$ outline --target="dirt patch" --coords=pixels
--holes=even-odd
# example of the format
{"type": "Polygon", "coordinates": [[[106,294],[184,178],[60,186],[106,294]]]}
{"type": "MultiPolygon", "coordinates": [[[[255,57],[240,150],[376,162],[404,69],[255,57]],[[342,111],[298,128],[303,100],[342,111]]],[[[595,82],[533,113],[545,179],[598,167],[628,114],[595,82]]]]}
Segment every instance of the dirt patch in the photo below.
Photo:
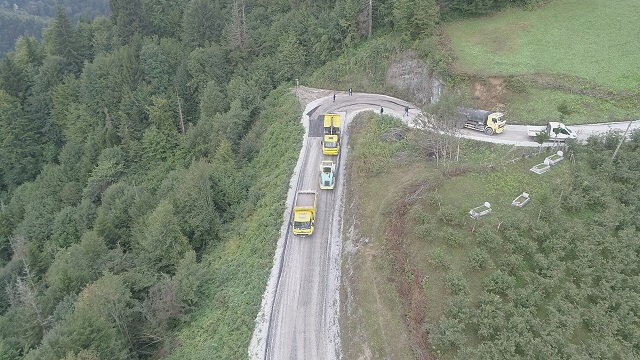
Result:
{"type": "Polygon", "coordinates": [[[336,91],[328,90],[311,88],[304,86],[299,85],[293,87],[293,91],[296,95],[303,109],[309,103],[313,101],[324,97],[329,96],[336,91]]]}
{"type": "Polygon", "coordinates": [[[468,173],[469,169],[465,167],[458,166],[450,169],[446,171],[446,175],[449,177],[455,177],[463,175],[467,173],[468,173]]]}
{"type": "Polygon", "coordinates": [[[505,104],[510,96],[514,94],[526,92],[528,88],[537,88],[554,90],[566,93],[580,95],[600,99],[609,99],[623,101],[627,101],[638,97],[636,93],[629,91],[614,91],[601,87],[596,84],[585,79],[558,74],[547,74],[537,73],[533,74],[506,77],[504,76],[491,76],[482,78],[478,78],[468,74],[464,76],[469,77],[470,90],[473,95],[475,105],[480,108],[504,112],[507,109],[505,104]]]}
{"type": "Polygon", "coordinates": [[[432,353],[428,338],[429,334],[425,325],[427,305],[426,297],[423,291],[422,280],[424,276],[415,265],[410,262],[409,255],[404,243],[405,233],[406,217],[411,204],[411,197],[400,200],[396,206],[394,214],[388,222],[387,241],[388,252],[391,257],[393,273],[392,277],[403,302],[405,323],[411,335],[411,344],[417,359],[436,359],[432,353]]]}
{"type": "Polygon", "coordinates": [[[471,88],[476,105],[481,108],[496,111],[506,111],[506,106],[503,100],[507,92],[506,85],[506,79],[503,77],[497,76],[493,76],[485,79],[476,79],[471,81],[471,88]]]}

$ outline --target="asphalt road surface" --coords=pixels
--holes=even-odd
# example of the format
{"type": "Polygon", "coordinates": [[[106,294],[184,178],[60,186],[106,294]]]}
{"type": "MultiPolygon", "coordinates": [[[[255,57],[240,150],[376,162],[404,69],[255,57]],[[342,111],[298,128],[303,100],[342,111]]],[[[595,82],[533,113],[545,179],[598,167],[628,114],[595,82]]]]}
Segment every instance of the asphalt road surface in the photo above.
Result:
{"type": "Polygon", "coordinates": [[[256,322],[256,326],[249,350],[251,359],[340,359],[339,318],[339,291],[342,243],[341,235],[342,225],[345,161],[348,154],[348,124],[357,113],[368,110],[379,112],[382,106],[384,114],[395,115],[408,121],[419,113],[414,106],[410,111],[410,116],[402,116],[407,102],[382,95],[354,93],[352,97],[345,93],[337,96],[334,103],[332,93],[326,92],[325,97],[314,101],[306,106],[302,119],[306,131],[303,147],[290,184],[284,223],[274,259],[274,265],[256,322]],[[339,160],[335,157],[322,155],[321,137],[322,133],[321,116],[326,113],[338,113],[342,116],[341,147],[335,190],[319,190],[321,160],[326,159],[339,160]],[[316,190],[319,194],[318,206],[314,234],[306,238],[293,236],[290,225],[292,203],[297,190],[316,190]]]}
{"type": "MultiPolygon", "coordinates": [[[[476,140],[518,146],[540,146],[527,135],[527,125],[509,125],[507,120],[507,124],[503,133],[489,136],[481,132],[468,129],[461,130],[460,135],[463,137],[476,140]]],[[[605,133],[611,130],[616,130],[624,132],[629,127],[630,121],[623,122],[614,122],[598,124],[578,125],[572,125],[568,126],[571,130],[575,132],[579,141],[584,141],[590,136],[605,133]]],[[[640,121],[637,120],[632,122],[628,133],[635,129],[640,128],[640,121]]]]}
{"type": "MultiPolygon", "coordinates": [[[[306,130],[303,147],[291,180],[284,220],[271,274],[264,296],[249,349],[249,356],[253,359],[267,359],[284,360],[293,359],[308,360],[341,359],[338,319],[339,315],[339,291],[342,245],[342,226],[345,162],[348,152],[348,124],[357,113],[368,110],[396,116],[408,123],[419,114],[419,109],[402,100],[383,95],[356,93],[349,97],[346,92],[338,94],[334,100],[332,91],[304,88],[320,98],[309,103],[303,112],[302,122],[306,130]],[[342,115],[342,139],[336,185],[334,190],[319,190],[320,165],[323,158],[338,160],[322,154],[319,118],[324,113],[338,113],[342,115]],[[291,230],[291,209],[296,190],[318,190],[319,196],[314,235],[304,238],[293,236],[291,230]],[[404,116],[405,105],[410,107],[409,116],[404,116]]],[[[539,146],[527,134],[526,126],[508,125],[504,133],[490,136],[479,132],[465,129],[460,131],[460,136],[483,141],[521,146],[539,146]]],[[[578,139],[583,140],[590,135],[605,132],[611,129],[625,130],[630,122],[571,126],[578,134],[578,139]]],[[[640,121],[634,121],[630,129],[640,128],[640,121]]]]}

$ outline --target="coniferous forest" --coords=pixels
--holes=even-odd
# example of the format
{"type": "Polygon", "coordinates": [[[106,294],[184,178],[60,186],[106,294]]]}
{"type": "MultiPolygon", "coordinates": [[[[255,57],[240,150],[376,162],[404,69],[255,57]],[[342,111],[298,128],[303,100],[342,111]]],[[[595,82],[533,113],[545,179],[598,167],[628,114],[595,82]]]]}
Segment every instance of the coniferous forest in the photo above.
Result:
{"type": "Polygon", "coordinates": [[[22,36],[0,62],[0,281],[0,359],[104,359],[159,358],[180,352],[184,356],[197,357],[183,346],[180,331],[210,313],[214,323],[194,341],[215,343],[196,355],[202,358],[244,358],[267,277],[281,221],[289,178],[301,145],[300,106],[289,90],[295,79],[306,79],[331,60],[377,36],[399,33],[408,43],[432,35],[440,18],[484,14],[515,1],[395,0],[109,0],[110,16],[76,22],[77,10],[59,5],[41,35],[22,36]]]}
{"type": "Polygon", "coordinates": [[[51,1],[17,0],[0,2],[0,53],[0,57],[6,53],[14,50],[17,39],[22,36],[31,36],[42,39],[42,31],[46,26],[55,16],[57,7],[62,7],[74,24],[80,21],[88,21],[99,16],[105,16],[109,15],[109,5],[108,0],[90,0],[86,1],[70,0],[51,1]]]}

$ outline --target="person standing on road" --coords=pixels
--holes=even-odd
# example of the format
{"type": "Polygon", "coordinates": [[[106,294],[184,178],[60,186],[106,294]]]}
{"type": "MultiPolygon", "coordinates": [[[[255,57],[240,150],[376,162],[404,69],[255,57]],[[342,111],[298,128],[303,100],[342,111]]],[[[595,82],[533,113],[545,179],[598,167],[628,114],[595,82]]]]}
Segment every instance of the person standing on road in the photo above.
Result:
{"type": "Polygon", "coordinates": [[[334,103],[336,99],[336,95],[334,92],[333,97],[333,101],[334,103]]]}
{"type": "Polygon", "coordinates": [[[349,91],[349,96],[352,96],[353,92],[352,93],[352,89],[350,86],[349,91]]]}
{"type": "Polygon", "coordinates": [[[380,112],[381,116],[382,115],[384,111],[383,107],[381,107],[380,112]]]}
{"type": "Polygon", "coordinates": [[[409,108],[410,107],[406,106],[405,105],[404,112],[403,116],[408,116],[409,114],[409,108]]]}

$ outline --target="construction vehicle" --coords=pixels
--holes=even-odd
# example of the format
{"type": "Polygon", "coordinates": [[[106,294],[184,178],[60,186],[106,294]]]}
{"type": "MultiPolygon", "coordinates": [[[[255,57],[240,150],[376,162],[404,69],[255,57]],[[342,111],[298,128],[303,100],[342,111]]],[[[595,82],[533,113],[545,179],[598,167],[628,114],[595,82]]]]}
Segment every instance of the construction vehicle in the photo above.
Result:
{"type": "Polygon", "coordinates": [[[322,144],[323,146],[323,154],[328,155],[339,155],[340,139],[339,140],[340,132],[340,114],[325,114],[323,119],[324,123],[323,125],[324,129],[324,136],[322,144]]]}
{"type": "Polygon", "coordinates": [[[568,139],[575,139],[578,135],[570,129],[566,127],[563,123],[557,122],[550,122],[545,126],[527,126],[527,132],[529,137],[536,137],[543,134],[548,137],[549,141],[564,141],[568,139]]]}
{"type": "Polygon", "coordinates": [[[481,131],[488,135],[498,134],[503,132],[506,124],[506,121],[503,114],[499,112],[491,112],[486,110],[474,109],[461,109],[462,119],[462,127],[471,129],[481,131]]]}
{"type": "Polygon", "coordinates": [[[321,164],[320,185],[320,189],[326,190],[330,190],[334,189],[335,183],[335,165],[333,161],[329,160],[323,160],[321,164]]]}
{"type": "Polygon", "coordinates": [[[293,210],[293,234],[300,236],[309,236],[313,234],[318,197],[318,193],[313,190],[299,190],[296,195],[296,198],[293,210]]]}

